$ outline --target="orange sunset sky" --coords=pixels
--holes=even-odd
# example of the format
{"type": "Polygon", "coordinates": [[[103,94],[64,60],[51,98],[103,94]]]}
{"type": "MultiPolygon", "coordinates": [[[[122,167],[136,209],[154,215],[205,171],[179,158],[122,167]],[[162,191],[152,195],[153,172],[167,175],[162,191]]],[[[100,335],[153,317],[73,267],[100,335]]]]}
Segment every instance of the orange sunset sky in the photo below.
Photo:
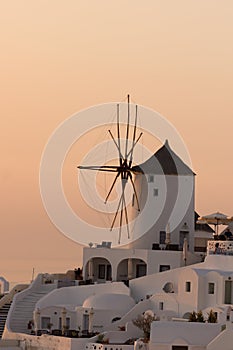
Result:
{"type": "Polygon", "coordinates": [[[1,151],[0,174],[1,197],[0,244],[0,275],[12,282],[30,281],[33,266],[36,274],[40,272],[61,272],[80,266],[82,259],[82,248],[61,234],[50,221],[42,205],[39,188],[39,170],[41,155],[48,139],[57,126],[67,118],[78,111],[100,103],[122,101],[129,92],[137,103],[156,110],[172,123],[179,132],[188,148],[196,175],[196,210],[202,215],[217,211],[233,216],[232,158],[233,148],[233,0],[227,0],[139,0],[95,0],[89,1],[65,0],[2,0],[0,4],[0,69],[1,151]]]}

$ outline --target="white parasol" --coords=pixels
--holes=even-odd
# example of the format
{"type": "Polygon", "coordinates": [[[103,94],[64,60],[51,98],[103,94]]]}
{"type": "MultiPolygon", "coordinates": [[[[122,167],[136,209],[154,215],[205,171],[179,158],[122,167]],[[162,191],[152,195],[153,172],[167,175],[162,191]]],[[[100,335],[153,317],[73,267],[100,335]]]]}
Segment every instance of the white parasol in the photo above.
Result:
{"type": "Polygon", "coordinates": [[[171,242],[170,227],[170,223],[168,222],[166,226],[166,233],[165,244],[169,245],[171,242]]]}
{"type": "Polygon", "coordinates": [[[213,225],[215,226],[215,233],[218,234],[218,226],[221,225],[227,225],[231,222],[233,221],[233,217],[228,217],[228,216],[224,214],[219,212],[217,212],[204,216],[200,217],[197,222],[197,223],[213,225]]]}

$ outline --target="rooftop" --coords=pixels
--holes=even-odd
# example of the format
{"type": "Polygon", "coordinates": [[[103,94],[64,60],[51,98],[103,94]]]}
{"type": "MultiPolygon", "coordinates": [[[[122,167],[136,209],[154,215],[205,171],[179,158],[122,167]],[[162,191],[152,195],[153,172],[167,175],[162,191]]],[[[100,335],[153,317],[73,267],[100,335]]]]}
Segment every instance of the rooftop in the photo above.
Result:
{"type": "Polygon", "coordinates": [[[143,163],[134,167],[133,166],[133,171],[137,173],[151,174],[166,175],[196,175],[181,159],[171,148],[167,139],[164,145],[151,157],[143,163]]]}

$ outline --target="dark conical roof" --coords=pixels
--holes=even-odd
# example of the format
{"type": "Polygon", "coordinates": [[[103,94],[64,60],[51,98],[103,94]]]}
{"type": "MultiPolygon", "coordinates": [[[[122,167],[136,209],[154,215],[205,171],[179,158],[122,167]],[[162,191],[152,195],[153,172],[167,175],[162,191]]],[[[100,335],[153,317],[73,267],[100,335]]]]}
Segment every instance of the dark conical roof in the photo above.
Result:
{"type": "Polygon", "coordinates": [[[195,175],[195,173],[182,161],[180,157],[176,155],[170,147],[167,139],[164,145],[151,157],[146,161],[140,165],[136,166],[132,169],[135,173],[140,172],[138,173],[152,174],[175,175],[195,175]]]}

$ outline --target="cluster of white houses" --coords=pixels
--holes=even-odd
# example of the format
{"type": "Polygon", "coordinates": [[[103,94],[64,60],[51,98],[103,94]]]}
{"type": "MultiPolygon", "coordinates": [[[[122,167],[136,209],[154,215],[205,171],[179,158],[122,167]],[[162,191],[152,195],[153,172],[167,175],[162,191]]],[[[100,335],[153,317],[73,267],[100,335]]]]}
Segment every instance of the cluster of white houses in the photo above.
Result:
{"type": "Polygon", "coordinates": [[[7,295],[0,300],[0,310],[5,301],[10,305],[2,339],[10,341],[18,341],[18,347],[52,349],[70,349],[129,350],[147,348],[154,350],[219,350],[221,346],[226,350],[232,349],[233,333],[231,307],[233,303],[233,241],[218,241],[220,249],[216,255],[216,243],[213,239],[213,230],[207,225],[196,224],[197,216],[194,206],[194,183],[195,175],[170,148],[167,141],[153,157],[139,167],[135,167],[135,185],[140,196],[140,202],[148,207],[149,212],[138,221],[142,227],[155,215],[159,202],[163,201],[164,205],[158,217],[143,236],[136,239],[126,246],[119,248],[111,248],[111,243],[107,242],[84,248],[82,275],[76,271],[65,274],[38,275],[34,282],[27,288],[14,295],[11,300],[7,300],[7,295]],[[191,188],[191,195],[182,218],[176,226],[170,221],[170,233],[165,230],[182,185],[181,192],[191,188]],[[142,337],[142,331],[131,322],[149,310],[157,317],[152,324],[149,344],[144,344],[136,339],[142,337]],[[189,313],[200,310],[206,318],[211,309],[216,316],[217,324],[187,322],[189,313]],[[183,248],[185,239],[187,243],[187,252],[183,248]],[[49,328],[51,334],[42,334],[49,328]],[[66,333],[70,337],[61,337],[66,333]],[[134,339],[134,343],[129,342],[134,339]]]}

